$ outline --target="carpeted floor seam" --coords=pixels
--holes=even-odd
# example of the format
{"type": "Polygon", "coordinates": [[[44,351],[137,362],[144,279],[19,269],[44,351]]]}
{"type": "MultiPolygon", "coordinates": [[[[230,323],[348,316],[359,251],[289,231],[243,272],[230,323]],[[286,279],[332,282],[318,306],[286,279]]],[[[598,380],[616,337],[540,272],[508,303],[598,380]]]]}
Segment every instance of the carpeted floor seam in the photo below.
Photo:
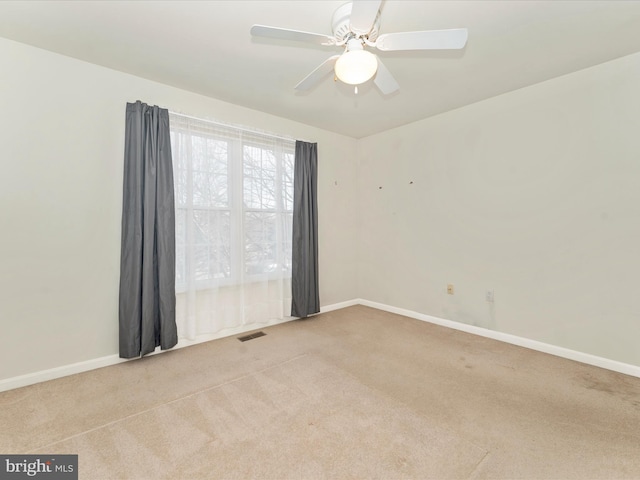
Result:
{"type": "Polygon", "coordinates": [[[474,475],[478,472],[482,465],[487,460],[490,455],[491,451],[487,451],[485,455],[483,457],[475,466],[471,471],[466,479],[470,480],[474,478],[474,475]]]}
{"type": "Polygon", "coordinates": [[[148,408],[100,425],[95,427],[66,437],[47,444],[35,447],[26,453],[31,454],[40,450],[51,447],[56,445],[82,436],[117,424],[166,406],[174,404],[212,390],[218,389],[258,374],[263,373],[286,364],[308,356],[308,353],[303,353],[259,370],[239,376],[233,379],[208,387],[200,389],[196,391],[172,400],[158,404],[148,408]]]}

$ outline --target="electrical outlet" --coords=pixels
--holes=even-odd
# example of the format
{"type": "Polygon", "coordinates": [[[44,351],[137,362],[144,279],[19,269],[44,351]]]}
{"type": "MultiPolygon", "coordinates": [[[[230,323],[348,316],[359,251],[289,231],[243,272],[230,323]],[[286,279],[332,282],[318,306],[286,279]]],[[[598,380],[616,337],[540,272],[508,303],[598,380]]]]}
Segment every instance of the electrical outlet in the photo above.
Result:
{"type": "Polygon", "coordinates": [[[494,291],[492,290],[488,290],[487,289],[485,298],[487,302],[493,303],[494,301],[494,291]]]}
{"type": "Polygon", "coordinates": [[[447,292],[449,295],[453,295],[454,293],[454,285],[452,284],[448,284],[447,287],[447,292]]]}

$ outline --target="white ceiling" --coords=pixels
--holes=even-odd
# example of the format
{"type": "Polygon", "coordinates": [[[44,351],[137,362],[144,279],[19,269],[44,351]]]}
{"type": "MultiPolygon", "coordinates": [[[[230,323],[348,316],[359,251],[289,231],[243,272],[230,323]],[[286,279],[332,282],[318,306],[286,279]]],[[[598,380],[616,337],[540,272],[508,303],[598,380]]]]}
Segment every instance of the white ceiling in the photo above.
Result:
{"type": "Polygon", "coordinates": [[[299,93],[292,88],[326,58],[341,51],[338,47],[325,47],[268,39],[251,38],[250,25],[257,23],[331,35],[331,15],[345,0],[271,1],[207,1],[0,1],[0,36],[184,89],[356,138],[366,136],[532,84],[640,51],[640,1],[507,1],[417,1],[386,0],[382,6],[380,33],[466,27],[470,37],[463,51],[431,52],[378,52],[379,56],[400,84],[400,91],[385,98],[372,84],[361,85],[359,94],[330,76],[309,92],[299,93]]]}

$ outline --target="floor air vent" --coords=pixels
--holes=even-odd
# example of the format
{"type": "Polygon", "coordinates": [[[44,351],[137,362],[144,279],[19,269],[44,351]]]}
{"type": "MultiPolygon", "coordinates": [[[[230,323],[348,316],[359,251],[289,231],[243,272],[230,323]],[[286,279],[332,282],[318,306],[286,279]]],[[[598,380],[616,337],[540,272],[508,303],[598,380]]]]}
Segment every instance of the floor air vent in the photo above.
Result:
{"type": "Polygon", "coordinates": [[[245,336],[239,337],[238,338],[239,341],[244,342],[252,339],[261,337],[266,335],[264,332],[260,331],[261,332],[256,332],[245,336]]]}

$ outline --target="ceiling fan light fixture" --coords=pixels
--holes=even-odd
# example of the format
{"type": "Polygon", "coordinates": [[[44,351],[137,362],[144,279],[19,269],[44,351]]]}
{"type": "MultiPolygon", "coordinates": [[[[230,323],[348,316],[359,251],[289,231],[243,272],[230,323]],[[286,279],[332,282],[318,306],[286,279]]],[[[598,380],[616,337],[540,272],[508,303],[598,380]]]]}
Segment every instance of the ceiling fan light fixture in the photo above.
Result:
{"type": "Polygon", "coordinates": [[[349,50],[342,54],[337,60],[335,64],[335,74],[341,81],[347,84],[354,85],[362,84],[373,77],[377,71],[378,63],[376,57],[371,53],[362,49],[357,49],[353,50],[349,50]]]}
{"type": "Polygon", "coordinates": [[[335,74],[334,80],[340,80],[344,83],[355,87],[372,79],[375,85],[383,95],[389,95],[399,90],[399,84],[378,57],[365,50],[365,46],[380,51],[447,50],[465,48],[469,31],[465,28],[438,30],[410,31],[390,33],[379,35],[381,0],[352,0],[335,10],[332,20],[332,36],[290,29],[255,24],[251,28],[251,35],[287,40],[304,42],[318,45],[336,47],[345,46],[345,51],[341,54],[335,54],[324,61],[295,86],[295,90],[302,91],[311,89],[333,70],[335,74]]]}

